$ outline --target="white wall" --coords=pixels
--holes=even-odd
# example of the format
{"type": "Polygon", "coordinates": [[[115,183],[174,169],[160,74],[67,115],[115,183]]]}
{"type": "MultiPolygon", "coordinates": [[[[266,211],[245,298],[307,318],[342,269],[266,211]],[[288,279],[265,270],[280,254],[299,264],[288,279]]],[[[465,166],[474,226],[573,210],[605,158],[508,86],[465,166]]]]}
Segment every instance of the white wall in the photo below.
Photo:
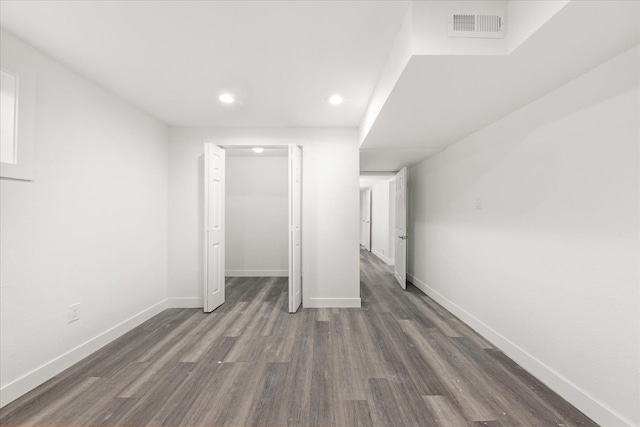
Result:
{"type": "Polygon", "coordinates": [[[203,141],[208,141],[224,145],[278,145],[292,143],[303,145],[303,235],[303,305],[307,307],[330,306],[360,306],[359,283],[359,201],[359,166],[357,131],[348,129],[234,129],[212,128],[171,128],[169,150],[169,290],[171,297],[193,306],[202,305],[202,166],[203,141]]]}
{"type": "Polygon", "coordinates": [[[390,51],[386,62],[379,75],[378,81],[369,101],[367,108],[359,128],[359,139],[361,145],[375,122],[390,94],[403,72],[412,55],[413,42],[412,29],[412,8],[415,2],[408,2],[406,11],[392,47],[390,51]]]}
{"type": "Polygon", "coordinates": [[[634,48],[450,147],[445,151],[410,169],[409,198],[411,213],[409,249],[409,269],[412,281],[496,344],[511,357],[600,424],[609,426],[640,425],[639,310],[639,127],[639,47],[634,48]]]}
{"type": "Polygon", "coordinates": [[[521,44],[564,7],[568,4],[570,0],[549,0],[545,1],[531,0],[520,0],[506,2],[506,10],[507,36],[506,40],[507,50],[510,54],[521,44]]]}
{"type": "Polygon", "coordinates": [[[26,63],[36,76],[35,153],[35,179],[31,182],[0,179],[1,252],[0,392],[3,405],[41,383],[162,309],[167,292],[167,176],[168,130],[165,126],[6,33],[1,32],[1,58],[10,56],[26,63]],[[80,320],[67,324],[68,305],[81,302],[80,320]]]}
{"type": "Polygon", "coordinates": [[[371,187],[372,195],[372,213],[371,217],[372,241],[372,252],[387,264],[393,264],[393,259],[391,255],[390,242],[390,206],[389,181],[382,181],[371,187]]]}
{"type": "Polygon", "coordinates": [[[225,259],[227,276],[288,276],[288,159],[286,155],[277,157],[226,157],[226,253],[225,259]]]}

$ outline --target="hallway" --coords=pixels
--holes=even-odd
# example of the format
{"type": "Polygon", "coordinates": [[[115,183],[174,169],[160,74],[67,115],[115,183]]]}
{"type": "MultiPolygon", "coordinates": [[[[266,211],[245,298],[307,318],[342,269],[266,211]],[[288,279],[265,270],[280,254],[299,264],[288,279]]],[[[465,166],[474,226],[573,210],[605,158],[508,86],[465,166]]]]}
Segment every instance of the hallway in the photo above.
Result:
{"type": "Polygon", "coordinates": [[[1,410],[1,425],[85,425],[286,426],[568,426],[597,425],[516,365],[503,354],[414,287],[402,291],[393,278],[390,268],[367,251],[361,251],[362,309],[301,309],[296,315],[287,314],[285,278],[227,278],[227,303],[209,315],[198,309],[169,309],[157,316],[1,410]]]}
{"type": "Polygon", "coordinates": [[[387,414],[387,420],[403,414],[405,425],[474,426],[595,426],[595,423],[520,367],[465,324],[411,284],[403,291],[394,279],[392,268],[367,251],[361,250],[361,288],[364,309],[383,360],[390,371],[382,382],[393,397],[388,397],[400,414],[387,414]],[[422,401],[413,396],[422,395],[422,401]]]}

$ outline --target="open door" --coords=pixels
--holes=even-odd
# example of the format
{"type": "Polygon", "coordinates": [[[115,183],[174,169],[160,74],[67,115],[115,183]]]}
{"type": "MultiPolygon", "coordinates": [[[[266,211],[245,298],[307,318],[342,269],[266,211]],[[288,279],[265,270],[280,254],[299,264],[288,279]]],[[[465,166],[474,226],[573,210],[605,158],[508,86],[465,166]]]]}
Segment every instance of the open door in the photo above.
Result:
{"type": "Polygon", "coordinates": [[[371,194],[372,192],[369,188],[362,193],[362,234],[363,246],[367,251],[371,252],[371,207],[372,209],[371,200],[371,194]]]}
{"type": "Polygon", "coordinates": [[[210,143],[204,143],[204,221],[206,229],[204,255],[204,311],[209,313],[224,303],[225,299],[225,150],[210,143]]]}
{"type": "Polygon", "coordinates": [[[301,228],[302,188],[302,170],[301,148],[295,145],[289,143],[289,152],[288,156],[289,164],[289,309],[290,313],[295,313],[301,304],[302,293],[302,289],[301,228]]]}
{"type": "Polygon", "coordinates": [[[406,167],[401,169],[395,178],[396,191],[395,196],[395,205],[396,209],[395,224],[395,258],[394,275],[403,289],[406,289],[406,272],[407,248],[406,241],[408,237],[407,232],[406,198],[407,188],[406,181],[407,171],[406,167]]]}

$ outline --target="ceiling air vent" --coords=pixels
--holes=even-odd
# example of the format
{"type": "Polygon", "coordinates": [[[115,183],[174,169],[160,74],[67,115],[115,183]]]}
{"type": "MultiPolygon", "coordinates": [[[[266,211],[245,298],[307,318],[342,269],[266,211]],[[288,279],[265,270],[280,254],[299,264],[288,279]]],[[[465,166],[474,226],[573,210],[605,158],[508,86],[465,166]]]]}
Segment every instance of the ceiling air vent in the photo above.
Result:
{"type": "Polygon", "coordinates": [[[504,20],[502,12],[481,13],[473,12],[465,12],[457,11],[450,13],[448,24],[448,37],[455,37],[478,38],[504,38],[504,20]]]}

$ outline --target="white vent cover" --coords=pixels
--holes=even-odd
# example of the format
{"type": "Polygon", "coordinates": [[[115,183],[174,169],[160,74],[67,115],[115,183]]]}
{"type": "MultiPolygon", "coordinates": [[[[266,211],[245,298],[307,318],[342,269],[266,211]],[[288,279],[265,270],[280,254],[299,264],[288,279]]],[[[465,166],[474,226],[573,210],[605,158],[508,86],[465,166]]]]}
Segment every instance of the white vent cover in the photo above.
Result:
{"type": "Polygon", "coordinates": [[[448,37],[455,37],[480,38],[504,38],[504,20],[502,12],[484,12],[480,13],[476,12],[456,11],[452,11],[449,16],[448,27],[448,37]]]}

